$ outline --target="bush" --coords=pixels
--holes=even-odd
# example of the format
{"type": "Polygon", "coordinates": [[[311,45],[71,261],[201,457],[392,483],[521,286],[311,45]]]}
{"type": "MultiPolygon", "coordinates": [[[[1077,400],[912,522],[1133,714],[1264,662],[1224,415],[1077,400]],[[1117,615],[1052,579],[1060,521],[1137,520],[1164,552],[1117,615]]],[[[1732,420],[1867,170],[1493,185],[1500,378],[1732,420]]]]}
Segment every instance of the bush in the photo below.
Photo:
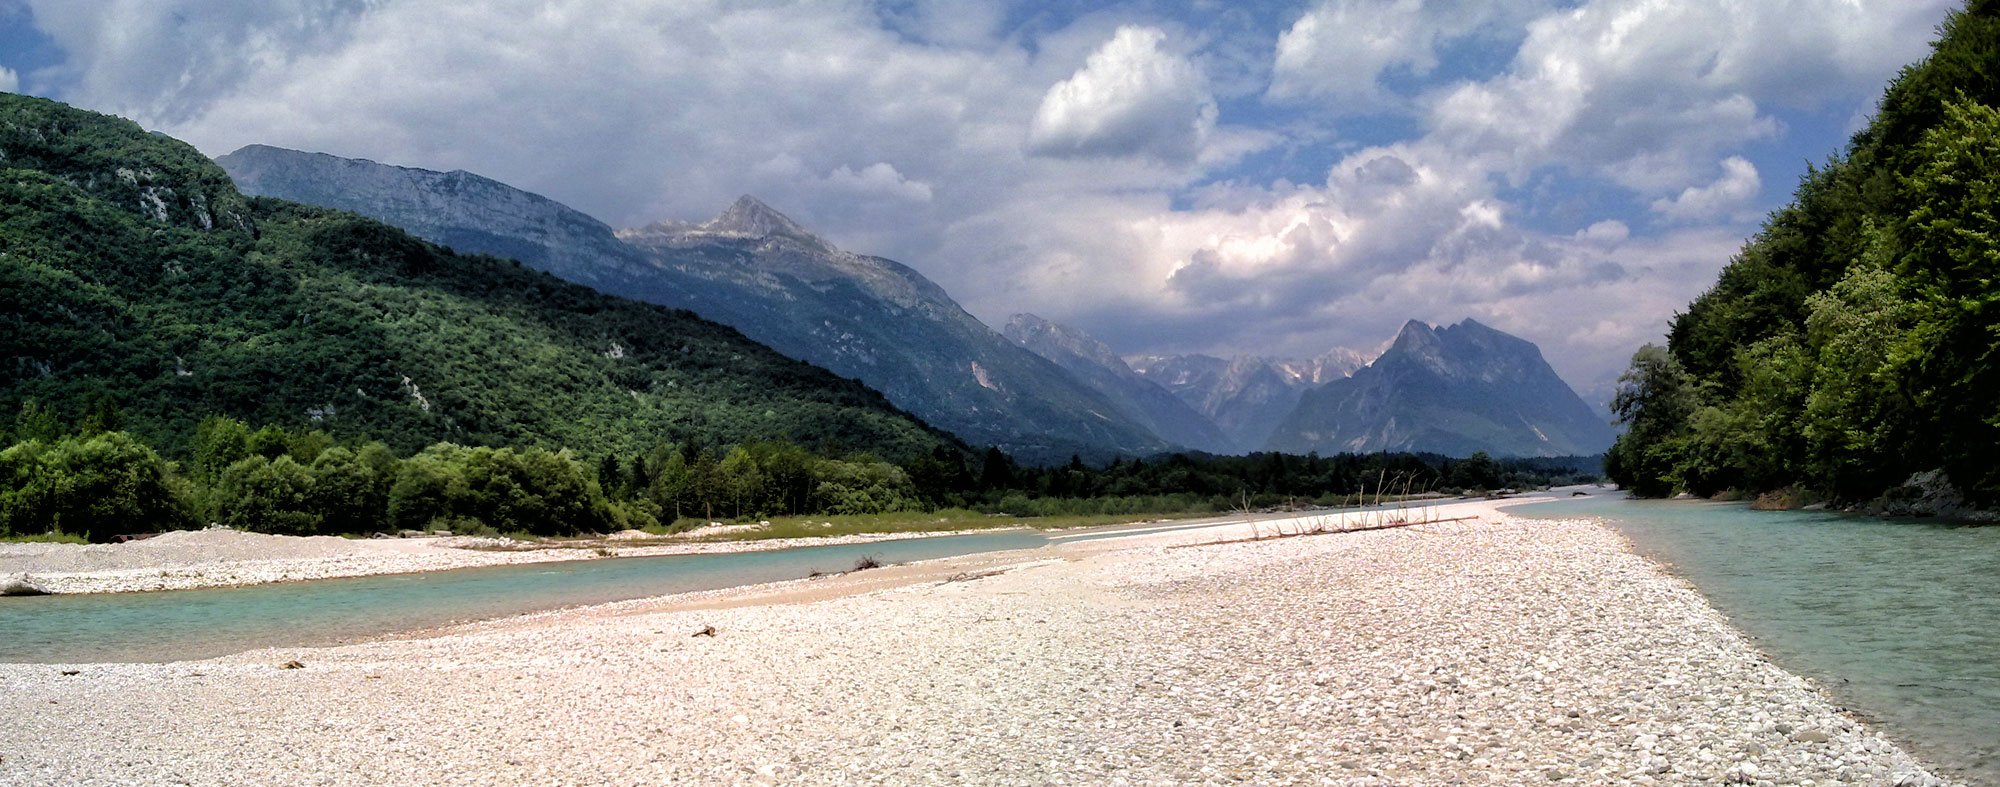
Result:
{"type": "MultiPolygon", "coordinates": [[[[585,468],[567,453],[532,448],[524,451],[438,444],[404,462],[388,495],[388,516],[398,527],[422,529],[441,517],[470,517],[501,531],[524,531],[538,535],[563,535],[583,531],[603,531],[614,523],[614,514],[600,487],[585,468]]],[[[644,518],[631,517],[626,520],[644,524],[644,518]]]]}
{"type": "Polygon", "coordinates": [[[312,474],[289,456],[280,454],[275,460],[256,454],[238,461],[225,470],[216,487],[212,502],[212,517],[220,523],[243,530],[288,535],[308,535],[320,533],[325,516],[314,500],[312,474]]]}
{"type": "Polygon", "coordinates": [[[0,533],[31,534],[61,532],[91,534],[103,539],[117,533],[186,526],[192,521],[183,489],[167,464],[151,449],[125,432],[106,432],[87,437],[68,437],[51,445],[35,439],[20,443],[0,453],[0,533]]]}

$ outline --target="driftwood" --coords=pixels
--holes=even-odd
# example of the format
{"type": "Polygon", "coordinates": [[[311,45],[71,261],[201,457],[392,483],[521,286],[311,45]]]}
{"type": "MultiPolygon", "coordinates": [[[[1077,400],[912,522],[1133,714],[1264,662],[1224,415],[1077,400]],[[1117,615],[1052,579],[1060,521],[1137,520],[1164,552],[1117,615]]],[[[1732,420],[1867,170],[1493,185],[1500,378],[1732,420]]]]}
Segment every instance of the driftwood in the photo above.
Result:
{"type": "Polygon", "coordinates": [[[1392,522],[1344,528],[1307,530],[1289,533],[1282,532],[1272,535],[1260,535],[1249,538],[1178,545],[1171,548],[1186,548],[1245,543],[1304,536],[1352,533],[1391,529],[1421,525],[1454,522],[1479,519],[1477,515],[1438,519],[1431,519],[1407,522],[1392,522]]]}

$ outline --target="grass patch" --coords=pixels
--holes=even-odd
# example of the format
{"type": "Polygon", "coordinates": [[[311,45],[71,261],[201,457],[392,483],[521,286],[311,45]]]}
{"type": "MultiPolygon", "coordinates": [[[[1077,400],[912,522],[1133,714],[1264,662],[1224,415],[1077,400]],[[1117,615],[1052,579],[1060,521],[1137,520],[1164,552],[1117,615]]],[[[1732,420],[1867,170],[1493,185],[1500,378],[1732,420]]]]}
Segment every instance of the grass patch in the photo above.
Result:
{"type": "Polygon", "coordinates": [[[71,534],[59,531],[54,531],[49,533],[39,534],[7,534],[0,537],[0,541],[19,543],[53,543],[86,544],[91,543],[86,535],[71,534]]]}

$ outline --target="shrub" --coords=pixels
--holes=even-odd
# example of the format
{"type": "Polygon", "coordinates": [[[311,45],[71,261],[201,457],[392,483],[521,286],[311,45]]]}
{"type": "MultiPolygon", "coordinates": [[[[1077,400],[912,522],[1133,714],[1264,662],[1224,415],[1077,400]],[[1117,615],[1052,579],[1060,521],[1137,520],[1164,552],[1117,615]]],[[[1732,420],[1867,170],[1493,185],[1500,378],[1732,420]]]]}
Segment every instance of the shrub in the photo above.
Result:
{"type": "Polygon", "coordinates": [[[324,514],[315,504],[312,474],[289,456],[280,454],[275,460],[256,454],[238,461],[225,470],[214,491],[212,516],[220,523],[245,530],[288,535],[307,535],[320,533],[324,514]]]}
{"type": "Polygon", "coordinates": [[[0,452],[0,532],[28,534],[58,532],[93,534],[103,539],[115,533],[184,526],[192,521],[184,492],[168,465],[154,451],[125,432],[105,432],[90,436],[66,438],[52,444],[32,439],[0,452]]]}

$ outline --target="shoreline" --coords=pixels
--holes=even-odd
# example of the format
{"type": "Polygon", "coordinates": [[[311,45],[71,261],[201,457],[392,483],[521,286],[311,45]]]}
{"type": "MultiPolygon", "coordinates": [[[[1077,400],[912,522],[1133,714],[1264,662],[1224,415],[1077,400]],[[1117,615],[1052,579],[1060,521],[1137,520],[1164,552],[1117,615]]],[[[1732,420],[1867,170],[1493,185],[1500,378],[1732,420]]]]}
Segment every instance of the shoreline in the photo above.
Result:
{"type": "Polygon", "coordinates": [[[422,573],[514,564],[573,562],[622,558],[746,552],[972,535],[1020,528],[997,527],[964,530],[856,534],[839,536],[728,541],[602,540],[593,543],[565,542],[559,545],[523,545],[491,538],[458,536],[399,539],[348,539],[331,536],[303,537],[266,535],[218,528],[196,531],[175,531],[142,541],[93,545],[0,543],[0,580],[17,579],[51,595],[135,593],[275,584],[358,577],[422,573]],[[354,546],[327,554],[286,557],[287,546],[326,539],[354,546]],[[81,563],[109,554],[145,562],[141,565],[66,570],[54,561],[81,563]],[[218,558],[209,552],[216,550],[238,551],[247,547],[253,554],[218,558]],[[31,550],[17,547],[64,547],[68,550],[31,550]],[[168,538],[165,550],[148,543],[168,538]]]}
{"type": "MultiPolygon", "coordinates": [[[[47,595],[134,593],[276,584],[343,578],[424,573],[490,566],[684,555],[737,553],[963,536],[1034,528],[1022,522],[999,526],[951,530],[863,533],[842,535],[707,541],[672,537],[571,539],[541,543],[473,536],[361,539],[332,536],[280,536],[216,527],[200,530],[171,531],[148,539],[117,544],[78,544],[33,542],[0,542],[0,585],[20,581],[47,595]]],[[[1174,528],[1243,520],[1241,515],[1228,514],[1187,519],[1137,519],[1127,523],[1040,531],[1055,538],[1080,529],[1156,526],[1174,528]]],[[[1260,513],[1251,515],[1253,522],[1297,515],[1260,513]]],[[[1341,515],[1337,509],[1316,515],[1341,515]]]]}
{"type": "Polygon", "coordinates": [[[1477,501],[1437,507],[1437,516],[1475,513],[1480,520],[1373,532],[1183,546],[1252,535],[1252,524],[1218,524],[897,566],[838,577],[561,610],[327,648],[274,648],[197,662],[87,665],[0,665],[0,730],[10,741],[0,780],[11,783],[301,782],[362,783],[974,781],[988,783],[1115,780],[1382,783],[1676,783],[1699,781],[1944,784],[1900,748],[1836,707],[1819,687],[1772,664],[1688,583],[1633,552],[1615,530],[1582,520],[1519,520],[1477,501]]]}
{"type": "MultiPolygon", "coordinates": [[[[1913,729],[1906,719],[1897,718],[1896,712],[1881,710],[1884,703],[1846,686],[1847,678],[1832,675],[1838,680],[1832,683],[1794,671],[1841,713],[1876,731],[1902,748],[1931,772],[1945,779],[1962,778],[1965,773],[1977,774],[1961,761],[1959,765],[1946,765],[1952,760],[1927,757],[1936,749],[1949,748],[1933,739],[1927,743],[1921,729],[1913,729]]],[[[1765,638],[1755,635],[1707,596],[1693,578],[1685,575],[1680,565],[1659,549],[1643,547],[1618,527],[1593,515],[1580,515],[1569,518],[1592,522],[1614,536],[1624,550],[1654,566],[1667,578],[1702,596],[1705,602],[1751,649],[1770,662],[1791,673],[1790,665],[1811,666],[1810,660],[1794,649],[1768,648],[1762,643],[1765,638]]],[[[1759,508],[1749,499],[1724,500],[1683,496],[1671,500],[1691,505],[1710,504],[1742,505],[1753,511],[1814,511],[1800,508],[1759,508]]],[[[1886,522],[1908,518],[1848,509],[1821,509],[1827,513],[1886,522]]],[[[1938,517],[1968,527],[1986,526],[1991,522],[1938,517]]],[[[1526,503],[1551,501],[1521,501],[1526,503]]]]}

